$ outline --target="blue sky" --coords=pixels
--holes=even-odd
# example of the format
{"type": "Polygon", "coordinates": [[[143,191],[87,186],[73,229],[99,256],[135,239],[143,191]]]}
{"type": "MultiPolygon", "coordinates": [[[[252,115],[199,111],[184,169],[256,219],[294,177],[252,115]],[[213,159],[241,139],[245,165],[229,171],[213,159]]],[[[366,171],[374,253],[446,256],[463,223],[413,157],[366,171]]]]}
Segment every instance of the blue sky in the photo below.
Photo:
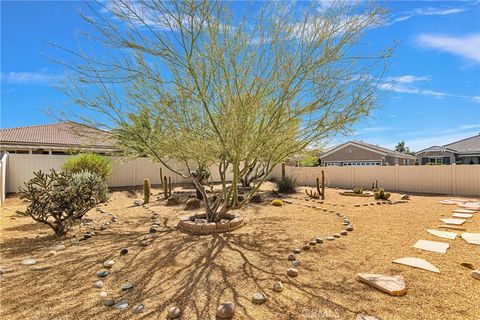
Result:
{"type": "MultiPolygon", "coordinates": [[[[363,42],[366,46],[383,48],[397,41],[398,45],[385,78],[395,84],[393,88],[389,84],[382,88],[378,107],[369,118],[355,126],[354,135],[338,137],[333,143],[349,140],[360,140],[392,148],[399,140],[405,140],[410,149],[417,150],[433,145],[443,144],[480,133],[480,2],[392,1],[381,4],[390,10],[383,25],[369,31],[363,42]]],[[[85,5],[81,2],[47,2],[1,1],[1,107],[0,120],[2,128],[49,123],[54,121],[44,112],[45,108],[59,108],[67,99],[53,86],[65,76],[66,71],[47,57],[62,59],[61,53],[49,46],[47,42],[54,42],[75,50],[89,46],[78,34],[83,31],[88,31],[88,25],[80,18],[78,11],[85,5]]]]}

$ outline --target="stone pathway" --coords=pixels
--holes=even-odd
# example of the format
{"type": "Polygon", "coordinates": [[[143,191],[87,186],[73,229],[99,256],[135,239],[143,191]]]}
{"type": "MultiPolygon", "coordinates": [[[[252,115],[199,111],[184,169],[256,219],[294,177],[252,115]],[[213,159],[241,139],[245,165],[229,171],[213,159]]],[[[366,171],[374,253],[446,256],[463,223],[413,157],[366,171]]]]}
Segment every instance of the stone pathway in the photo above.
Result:
{"type": "Polygon", "coordinates": [[[415,248],[424,250],[438,253],[445,254],[447,250],[450,246],[448,243],[434,241],[424,240],[418,240],[413,247],[415,248]]]}
{"type": "Polygon", "coordinates": [[[439,269],[423,259],[412,257],[404,257],[406,258],[401,258],[393,261],[393,263],[401,264],[433,272],[437,273],[441,273],[439,269]]]}
{"type": "Polygon", "coordinates": [[[453,232],[449,232],[437,230],[431,229],[427,229],[427,232],[431,234],[439,237],[453,240],[456,239],[457,233],[453,232]]]}
{"type": "Polygon", "coordinates": [[[400,296],[406,294],[406,287],[404,277],[401,275],[390,276],[386,275],[377,274],[361,273],[357,274],[359,280],[379,290],[394,296],[400,296]]]}

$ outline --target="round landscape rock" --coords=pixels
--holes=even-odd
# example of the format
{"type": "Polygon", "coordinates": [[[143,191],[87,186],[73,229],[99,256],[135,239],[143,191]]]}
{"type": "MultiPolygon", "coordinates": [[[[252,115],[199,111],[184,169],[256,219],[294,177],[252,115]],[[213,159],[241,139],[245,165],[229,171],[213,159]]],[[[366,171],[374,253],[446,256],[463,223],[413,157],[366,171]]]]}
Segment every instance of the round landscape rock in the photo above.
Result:
{"type": "Polygon", "coordinates": [[[170,308],[169,307],[168,314],[169,319],[176,319],[180,317],[181,311],[179,307],[175,306],[170,308]]]}
{"type": "Polygon", "coordinates": [[[289,268],[287,271],[287,275],[291,277],[297,277],[299,273],[297,269],[293,268],[289,268]]]}
{"type": "Polygon", "coordinates": [[[108,293],[105,291],[101,291],[99,295],[102,300],[106,300],[108,297],[108,293]]]}
{"type": "Polygon", "coordinates": [[[265,294],[260,292],[257,292],[252,295],[252,302],[256,303],[257,304],[261,304],[265,302],[267,298],[265,294]]]}
{"type": "Polygon", "coordinates": [[[111,268],[115,263],[114,260],[108,259],[110,260],[106,260],[103,264],[103,266],[107,268],[111,268]]]}
{"type": "Polygon", "coordinates": [[[233,318],[235,310],[235,304],[232,302],[225,302],[221,304],[220,304],[217,309],[217,313],[216,314],[218,318],[223,319],[229,319],[233,318]]]}
{"type": "Polygon", "coordinates": [[[65,250],[65,246],[64,244],[60,244],[54,247],[55,252],[56,251],[61,251],[65,250]]]}
{"type": "Polygon", "coordinates": [[[334,234],[333,237],[335,238],[339,238],[342,236],[339,234],[334,234]]]}
{"type": "Polygon", "coordinates": [[[105,270],[103,270],[98,272],[97,271],[97,275],[102,278],[106,277],[107,275],[108,277],[109,272],[105,270]]]}
{"type": "Polygon", "coordinates": [[[282,292],[284,288],[282,283],[280,282],[275,282],[273,286],[273,291],[278,292],[282,292]]]}
{"type": "Polygon", "coordinates": [[[300,260],[294,260],[296,261],[292,261],[292,265],[295,267],[298,267],[302,265],[300,264],[302,264],[300,260]]]}
{"type": "Polygon", "coordinates": [[[110,307],[114,306],[116,302],[115,301],[114,299],[107,299],[105,300],[104,301],[104,305],[108,307],[110,307]]]}
{"type": "Polygon", "coordinates": [[[292,261],[296,260],[296,256],[294,254],[290,254],[288,257],[289,262],[290,261],[292,261]]]}
{"type": "Polygon", "coordinates": [[[319,238],[316,238],[315,240],[318,244],[322,244],[323,243],[323,239],[319,238]]]}
{"type": "Polygon", "coordinates": [[[128,308],[129,305],[127,301],[121,300],[123,301],[121,301],[114,305],[114,308],[117,309],[124,309],[128,308]]]}
{"type": "Polygon", "coordinates": [[[318,243],[315,241],[310,241],[309,244],[310,246],[314,246],[318,243]]]}
{"type": "Polygon", "coordinates": [[[347,236],[348,234],[349,233],[345,230],[343,230],[339,233],[343,236],[347,236]]]}
{"type": "Polygon", "coordinates": [[[300,249],[296,248],[297,249],[293,249],[293,253],[296,254],[300,254],[302,251],[300,249]]]}
{"type": "Polygon", "coordinates": [[[144,304],[140,304],[136,305],[133,309],[132,312],[136,314],[143,313],[145,309],[145,308],[144,304]]]}
{"type": "Polygon", "coordinates": [[[310,245],[304,245],[302,248],[302,250],[307,251],[311,249],[310,245]]]}
{"type": "Polygon", "coordinates": [[[121,289],[122,291],[126,291],[132,289],[134,287],[133,284],[129,283],[124,283],[126,284],[122,285],[121,289]]]}
{"type": "Polygon", "coordinates": [[[97,281],[93,284],[94,289],[95,288],[103,288],[104,284],[101,280],[97,281]]]}
{"type": "Polygon", "coordinates": [[[120,254],[122,255],[126,255],[128,252],[128,248],[123,248],[120,250],[120,254]]]}
{"type": "Polygon", "coordinates": [[[354,226],[350,225],[346,227],[346,231],[353,231],[353,227],[354,226]]]}
{"type": "Polygon", "coordinates": [[[326,240],[331,241],[335,240],[335,238],[331,236],[327,236],[329,237],[326,237],[326,240]]]}
{"type": "Polygon", "coordinates": [[[47,257],[55,256],[57,253],[56,251],[52,250],[50,251],[46,254],[46,258],[47,257]]]}

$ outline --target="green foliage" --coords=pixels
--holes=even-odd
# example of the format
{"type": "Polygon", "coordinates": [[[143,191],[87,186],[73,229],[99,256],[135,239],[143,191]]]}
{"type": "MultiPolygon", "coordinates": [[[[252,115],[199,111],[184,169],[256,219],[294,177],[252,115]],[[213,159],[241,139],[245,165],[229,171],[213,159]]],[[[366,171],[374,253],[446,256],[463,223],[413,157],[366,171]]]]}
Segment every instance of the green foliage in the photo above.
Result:
{"type": "Polygon", "coordinates": [[[320,197],[319,193],[312,190],[309,190],[305,189],[305,192],[310,198],[315,199],[319,199],[320,197]]]}
{"type": "Polygon", "coordinates": [[[304,167],[311,167],[318,166],[319,164],[319,160],[316,154],[317,154],[318,151],[316,149],[315,151],[307,152],[304,153],[301,157],[298,163],[299,163],[299,166],[304,167]]]}
{"type": "Polygon", "coordinates": [[[150,195],[150,186],[151,188],[150,182],[148,178],[145,178],[144,181],[143,185],[144,199],[144,204],[149,203],[150,195]]]}
{"type": "Polygon", "coordinates": [[[291,178],[287,176],[286,177],[278,182],[277,183],[278,191],[284,193],[291,193],[295,192],[298,185],[296,179],[291,178]]]}
{"type": "Polygon", "coordinates": [[[67,160],[63,165],[62,169],[75,173],[86,171],[99,175],[102,179],[106,180],[112,169],[112,164],[110,159],[106,157],[97,154],[91,153],[83,153],[67,160]]]}
{"type": "Polygon", "coordinates": [[[363,194],[363,188],[354,188],[353,190],[354,194],[363,194]]]}
{"type": "Polygon", "coordinates": [[[379,187],[381,188],[374,189],[374,195],[376,200],[388,200],[391,195],[390,193],[385,191],[383,187],[379,187]]]}
{"type": "Polygon", "coordinates": [[[99,176],[90,172],[85,171],[77,173],[73,173],[70,171],[62,171],[58,172],[52,169],[49,174],[43,173],[42,171],[34,172],[34,177],[24,184],[24,186],[19,188],[20,198],[30,202],[24,214],[29,216],[36,221],[47,225],[53,229],[56,235],[61,236],[66,234],[74,222],[82,218],[87,212],[98,204],[108,199],[108,187],[104,180],[99,176]]]}
{"type": "Polygon", "coordinates": [[[283,204],[284,204],[282,200],[278,199],[274,199],[276,200],[273,200],[271,204],[274,206],[278,206],[279,207],[283,206],[283,204]]]}
{"type": "Polygon", "coordinates": [[[408,146],[407,148],[404,141],[400,141],[395,147],[395,151],[400,152],[405,154],[414,155],[416,154],[410,150],[408,146]]]}

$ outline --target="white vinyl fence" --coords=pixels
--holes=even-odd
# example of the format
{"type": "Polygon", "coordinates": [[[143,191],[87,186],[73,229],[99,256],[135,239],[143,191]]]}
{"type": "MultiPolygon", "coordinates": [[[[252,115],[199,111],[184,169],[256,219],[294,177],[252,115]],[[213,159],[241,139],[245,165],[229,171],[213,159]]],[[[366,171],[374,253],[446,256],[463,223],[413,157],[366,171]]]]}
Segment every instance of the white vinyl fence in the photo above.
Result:
{"type": "MultiPolygon", "coordinates": [[[[480,165],[442,165],[430,166],[424,165],[422,166],[373,166],[369,167],[357,166],[333,167],[286,167],[286,175],[290,177],[295,178],[300,185],[314,186],[316,182],[316,177],[320,177],[321,170],[325,170],[325,179],[327,187],[338,187],[351,189],[355,187],[370,188],[377,179],[379,185],[390,191],[397,191],[438,194],[467,195],[480,196],[480,165]]],[[[277,166],[272,173],[271,177],[281,180],[281,166],[277,166]]]]}
{"type": "MultiPolygon", "coordinates": [[[[148,178],[152,184],[160,184],[160,168],[162,168],[163,176],[172,176],[172,183],[177,183],[190,182],[190,180],[177,175],[158,163],[153,162],[146,158],[138,158],[134,160],[128,160],[118,157],[113,159],[113,169],[109,179],[109,186],[113,187],[134,186],[138,186],[143,185],[144,178],[148,178]]],[[[22,154],[9,154],[6,169],[6,192],[17,192],[19,186],[21,186],[33,176],[33,172],[40,170],[47,172],[51,169],[60,170],[63,164],[72,155],[44,155],[22,154]]],[[[218,169],[210,168],[212,174],[211,179],[216,182],[219,181],[219,176],[218,169]]]]}

